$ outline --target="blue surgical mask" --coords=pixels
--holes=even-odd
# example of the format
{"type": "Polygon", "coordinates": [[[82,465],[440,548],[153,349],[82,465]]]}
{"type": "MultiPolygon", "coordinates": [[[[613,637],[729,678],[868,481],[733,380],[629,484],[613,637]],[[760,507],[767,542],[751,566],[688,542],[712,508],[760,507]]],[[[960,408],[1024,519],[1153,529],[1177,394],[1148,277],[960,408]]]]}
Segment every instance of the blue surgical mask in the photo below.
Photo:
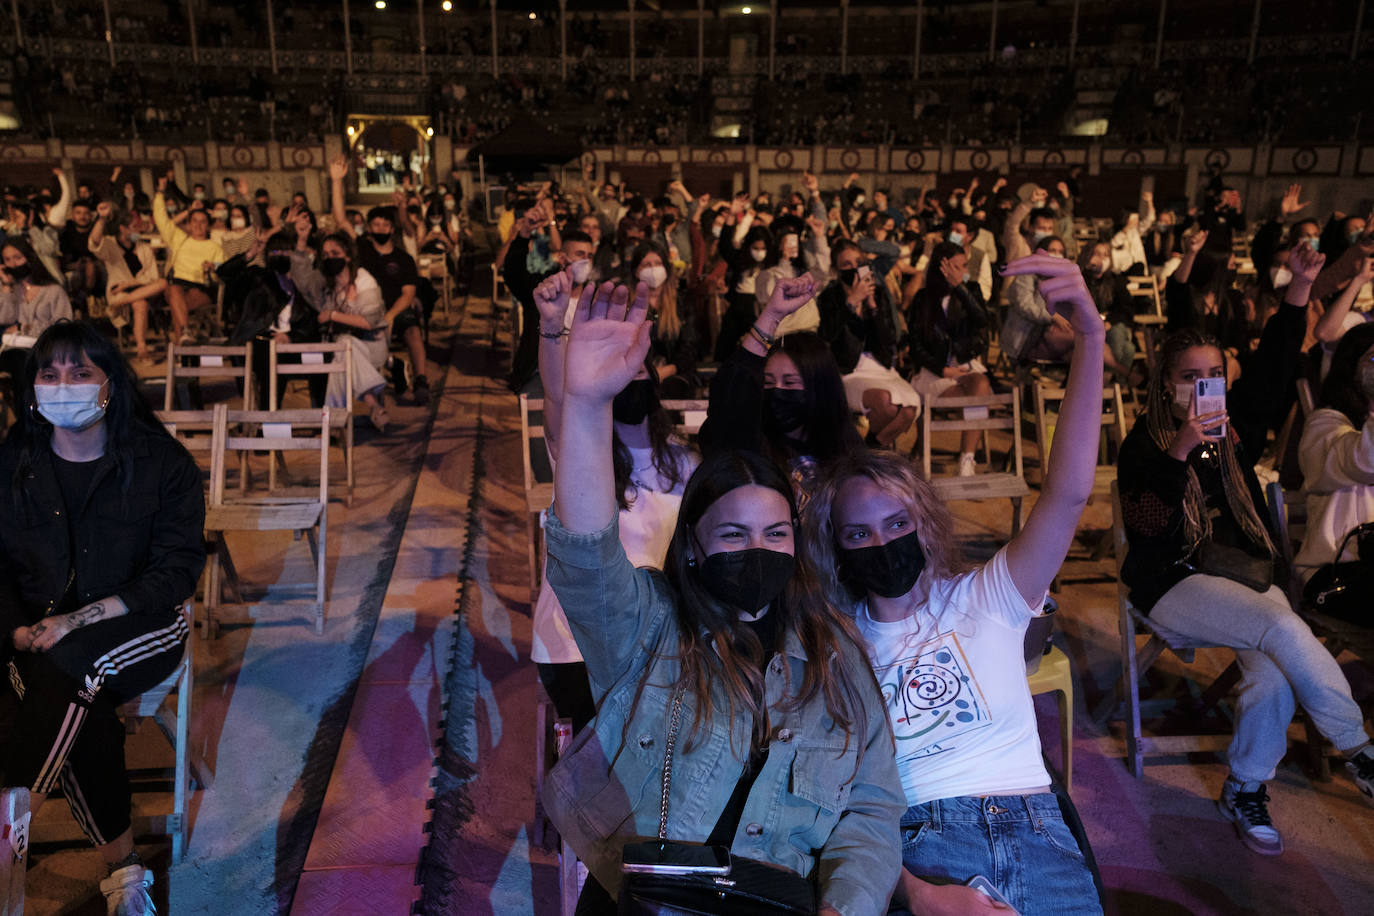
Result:
{"type": "Polygon", "coordinates": [[[35,385],[34,389],[38,412],[55,427],[77,431],[86,429],[98,422],[104,417],[107,403],[101,403],[100,396],[102,384],[86,383],[82,384],[35,385]]]}
{"type": "Polygon", "coordinates": [[[1346,239],[1350,244],[1354,244],[1360,238],[1363,233],[1362,229],[1361,231],[1352,231],[1346,233],[1346,239]]]}
{"type": "Polygon", "coordinates": [[[1052,233],[1050,232],[1036,231],[1031,234],[1031,242],[1032,246],[1037,245],[1042,239],[1049,237],[1052,233]]]}
{"type": "Polygon", "coordinates": [[[140,233],[133,231],[129,232],[129,239],[132,244],[137,244],[142,241],[142,237],[140,233]]]}
{"type": "Polygon", "coordinates": [[[1319,237],[1305,237],[1299,241],[1308,245],[1313,252],[1318,252],[1320,249],[1320,241],[1319,237]]]}

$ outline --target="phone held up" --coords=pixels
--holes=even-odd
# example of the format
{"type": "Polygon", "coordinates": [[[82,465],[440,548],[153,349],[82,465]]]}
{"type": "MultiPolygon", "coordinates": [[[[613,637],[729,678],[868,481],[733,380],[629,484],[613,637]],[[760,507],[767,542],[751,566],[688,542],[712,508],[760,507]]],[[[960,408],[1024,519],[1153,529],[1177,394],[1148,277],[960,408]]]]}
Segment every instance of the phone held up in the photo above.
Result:
{"type": "MultiPolygon", "coordinates": [[[[1200,416],[1226,411],[1226,379],[1219,377],[1197,378],[1194,383],[1194,395],[1195,415],[1200,416]]],[[[1223,422],[1203,431],[1208,437],[1224,437],[1227,432],[1227,424],[1223,422]]]]}

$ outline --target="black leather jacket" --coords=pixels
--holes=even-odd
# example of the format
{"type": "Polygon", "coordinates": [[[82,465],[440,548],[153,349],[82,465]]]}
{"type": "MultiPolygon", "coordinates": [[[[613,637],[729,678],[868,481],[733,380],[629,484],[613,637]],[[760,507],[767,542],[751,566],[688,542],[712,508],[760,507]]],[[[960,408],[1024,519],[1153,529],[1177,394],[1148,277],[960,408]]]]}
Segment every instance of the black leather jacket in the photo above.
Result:
{"type": "Polygon", "coordinates": [[[201,472],[188,452],[172,437],[149,430],[134,438],[130,452],[132,476],[127,492],[113,462],[107,462],[94,481],[81,510],[69,520],[50,451],[43,449],[19,481],[20,445],[12,440],[0,447],[0,640],[5,654],[12,645],[9,635],[16,627],[31,625],[49,614],[66,612],[116,594],[134,615],[146,615],[154,621],[175,617],[180,603],[193,594],[205,561],[203,533],[205,506],[201,472]]]}

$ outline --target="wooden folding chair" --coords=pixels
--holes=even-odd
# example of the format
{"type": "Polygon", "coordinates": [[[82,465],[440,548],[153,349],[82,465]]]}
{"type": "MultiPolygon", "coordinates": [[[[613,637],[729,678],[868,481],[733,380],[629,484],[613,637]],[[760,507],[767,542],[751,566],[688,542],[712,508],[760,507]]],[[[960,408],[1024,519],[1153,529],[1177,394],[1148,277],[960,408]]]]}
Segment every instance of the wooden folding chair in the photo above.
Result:
{"type": "Polygon", "coordinates": [[[685,440],[696,437],[705,421],[709,405],[709,399],[668,399],[661,401],[661,406],[675,416],[674,430],[685,440]]]}
{"type": "Polygon", "coordinates": [[[537,599],[542,576],[544,548],[541,515],[553,502],[553,484],[551,470],[543,461],[547,456],[542,418],[545,402],[541,399],[533,399],[522,393],[520,399],[521,436],[528,531],[528,559],[530,578],[530,600],[532,605],[537,599]],[[535,470],[535,456],[542,450],[540,471],[535,470]],[[531,415],[539,415],[540,422],[534,423],[531,415]]]}
{"type": "Polygon", "coordinates": [[[1019,533],[1022,520],[1022,501],[1030,493],[1024,477],[1022,446],[1020,391],[1014,388],[1009,393],[981,396],[946,396],[928,402],[922,413],[922,467],[925,477],[945,501],[1008,498],[1013,506],[1012,535],[1019,533]],[[974,430],[983,431],[985,456],[991,461],[986,432],[995,429],[1009,429],[1013,438],[1007,464],[1009,470],[996,472],[990,470],[967,477],[932,476],[932,433],[974,430]],[[964,414],[967,408],[985,408],[988,416],[970,418],[964,414]],[[935,419],[934,413],[958,410],[958,419],[935,419]]]}
{"type": "Polygon", "coordinates": [[[224,405],[216,405],[210,493],[206,517],[206,533],[211,542],[205,600],[208,632],[217,633],[222,567],[234,576],[226,536],[227,532],[290,531],[307,538],[315,564],[314,601],[310,604],[317,636],[323,632],[326,585],[328,487],[330,408],[274,411],[231,411],[224,405]],[[247,494],[228,500],[225,493],[225,472],[228,452],[257,450],[318,452],[320,473],[318,490],[312,498],[247,494]]]}
{"type": "MultiPolygon", "coordinates": [[[[1118,449],[1126,436],[1127,429],[1120,385],[1113,384],[1102,389],[1102,407],[1094,495],[1106,496],[1116,475],[1115,463],[1108,446],[1113,443],[1118,449]]],[[[1039,461],[1038,473],[1042,484],[1046,472],[1050,450],[1058,420],[1059,408],[1066,394],[1066,389],[1041,383],[1034,386],[1034,420],[1039,461]]]]}
{"type": "Polygon", "coordinates": [[[245,409],[253,409],[253,399],[251,345],[233,346],[182,346],[170,341],[168,345],[166,378],[163,409],[169,411],[175,408],[176,383],[178,379],[190,379],[196,381],[206,378],[231,378],[241,380],[243,388],[243,404],[245,409]]]}
{"type": "MultiPolygon", "coordinates": [[[[1167,649],[1187,665],[1193,663],[1198,648],[1219,648],[1214,644],[1182,635],[1160,625],[1131,604],[1127,587],[1121,577],[1121,570],[1128,551],[1117,481],[1113,481],[1110,488],[1113,510],[1113,541],[1115,549],[1122,671],[1119,685],[1098,710],[1098,721],[1107,722],[1119,708],[1125,721],[1126,764],[1137,779],[1142,778],[1145,759],[1149,757],[1176,755],[1193,752],[1224,750],[1230,743],[1232,735],[1218,733],[1147,736],[1142,735],[1142,705],[1139,681],[1167,649]],[[1141,635],[1146,637],[1145,646],[1138,647],[1136,638],[1141,635]]],[[[1241,675],[1238,663],[1233,661],[1203,693],[1200,712],[1204,713],[1212,708],[1239,682],[1241,675]]]]}
{"type": "Polygon", "coordinates": [[[1142,300],[1148,308],[1147,314],[1163,317],[1163,308],[1158,286],[1153,276],[1131,276],[1126,278],[1127,286],[1129,292],[1133,298],[1142,300]]]}
{"type": "MultiPolygon", "coordinates": [[[[346,491],[345,504],[351,507],[355,483],[354,460],[354,425],[353,350],[348,341],[300,343],[278,343],[274,340],[269,345],[269,409],[275,411],[281,408],[278,391],[280,379],[306,379],[316,376],[325,376],[327,381],[334,376],[343,376],[345,407],[331,410],[331,430],[339,434],[340,447],[344,456],[346,491]],[[297,355],[301,362],[283,362],[280,357],[287,354],[297,355]]],[[[269,467],[269,491],[282,494],[298,492],[281,490],[277,483],[278,460],[275,452],[269,467]]]]}

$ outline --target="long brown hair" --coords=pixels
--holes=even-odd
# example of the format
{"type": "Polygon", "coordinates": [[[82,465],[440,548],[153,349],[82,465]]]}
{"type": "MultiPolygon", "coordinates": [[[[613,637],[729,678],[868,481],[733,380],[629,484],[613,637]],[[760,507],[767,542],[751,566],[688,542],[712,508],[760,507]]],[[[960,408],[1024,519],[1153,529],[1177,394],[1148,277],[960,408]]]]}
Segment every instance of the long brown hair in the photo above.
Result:
{"type": "Polygon", "coordinates": [[[668,341],[676,340],[682,334],[682,323],[679,313],[677,300],[678,290],[678,273],[670,259],[668,251],[655,242],[644,242],[635,247],[625,272],[624,281],[633,291],[638,280],[638,273],[644,259],[650,254],[658,254],[667,275],[665,282],[660,289],[657,306],[655,311],[654,328],[658,339],[668,341]]]}
{"type": "MultiPolygon", "coordinates": [[[[738,610],[721,605],[707,590],[694,563],[693,529],[716,500],[741,486],[758,485],[782,494],[795,519],[796,506],[790,481],[776,465],[754,452],[725,451],[706,458],[687,484],[663,570],[679,596],[676,611],[680,635],[677,650],[681,671],[677,685],[693,693],[696,708],[689,745],[707,720],[720,713],[713,698],[713,684],[722,684],[727,701],[726,718],[748,717],[752,724],[753,746],[764,746],[767,738],[767,709],[763,702],[764,666],[768,663],[756,634],[739,619],[738,610]]],[[[862,640],[852,620],[824,596],[820,577],[801,538],[795,538],[795,573],[768,613],[775,614],[779,649],[789,632],[796,635],[808,659],[799,692],[783,702],[784,708],[797,709],[821,696],[833,725],[845,731],[845,749],[857,733],[858,761],[862,761],[868,721],[863,691],[878,691],[870,667],[851,665],[852,658],[865,658],[862,640]]]]}
{"type": "Polygon", "coordinates": [[[803,531],[808,553],[816,566],[827,601],[841,607],[851,607],[866,595],[853,591],[839,575],[840,553],[832,515],[835,503],[842,488],[855,478],[865,478],[904,504],[910,514],[926,560],[922,578],[931,583],[953,579],[976,568],[963,554],[954,537],[954,520],[947,504],[921,475],[910,460],[891,452],[869,450],[851,454],[834,463],[803,511],[803,531]]]}
{"type": "MultiPolygon", "coordinates": [[[[1195,329],[1186,329],[1169,336],[1161,345],[1155,369],[1150,380],[1144,421],[1151,440],[1160,451],[1167,452],[1177,434],[1179,422],[1172,412],[1173,390],[1167,380],[1181,357],[1187,350],[1204,347],[1214,349],[1220,355],[1223,351],[1215,338],[1195,329]]],[[[1236,453],[1237,438],[1233,427],[1228,426],[1227,436],[1216,444],[1220,458],[1219,466],[1225,497],[1232,514],[1246,535],[1259,547],[1265,548],[1272,556],[1277,554],[1276,548],[1256,508],[1236,453]]],[[[1212,527],[1203,492],[1195,470],[1189,465],[1184,501],[1185,534],[1195,548],[1211,537],[1212,527]]]]}

